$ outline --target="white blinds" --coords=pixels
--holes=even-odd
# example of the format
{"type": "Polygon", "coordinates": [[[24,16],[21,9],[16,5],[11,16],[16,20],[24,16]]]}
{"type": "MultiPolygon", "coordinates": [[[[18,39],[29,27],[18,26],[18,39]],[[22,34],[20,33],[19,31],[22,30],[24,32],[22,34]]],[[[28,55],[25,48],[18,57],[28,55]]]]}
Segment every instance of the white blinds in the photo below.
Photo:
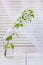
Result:
{"type": "Polygon", "coordinates": [[[9,21],[10,21],[8,17],[8,15],[5,10],[1,0],[0,1],[0,45],[4,44],[3,43],[3,37],[5,34],[8,28],[12,25],[9,21]]]}
{"type": "Polygon", "coordinates": [[[31,22],[33,23],[29,23],[28,25],[28,23],[22,28],[21,28],[18,30],[16,31],[19,33],[20,37],[18,38],[16,38],[14,39],[15,43],[30,43],[30,42],[35,44],[37,46],[38,45],[39,47],[39,44],[36,43],[42,43],[41,45],[43,45],[43,6],[41,5],[43,5],[43,1],[42,0],[0,0],[0,45],[3,45],[3,37],[7,32],[7,30],[12,28],[13,24],[16,19],[20,14],[22,10],[26,8],[33,9],[35,13],[35,17],[34,21],[31,22]],[[42,3],[40,2],[42,1],[42,3]],[[39,42],[37,42],[37,41],[38,41],[39,42]]]}
{"type": "MultiPolygon", "coordinates": [[[[3,39],[6,34],[8,31],[8,29],[9,31],[12,27],[16,16],[17,18],[19,14],[20,13],[24,6],[24,3],[22,1],[18,0],[7,0],[9,1],[5,0],[0,0],[0,45],[3,45],[4,43],[4,39],[3,39]],[[10,4],[10,5],[9,6],[9,4],[10,4]]],[[[17,31],[19,35],[19,37],[18,38],[14,38],[13,41],[16,43],[24,43],[22,44],[26,43],[26,44],[30,43],[31,46],[31,42],[29,41],[29,37],[31,37],[27,35],[30,34],[26,31],[28,30],[27,27],[31,28],[30,27],[30,24],[29,26],[27,25],[25,26],[22,28],[21,28],[18,30],[17,31]],[[28,36],[28,37],[27,38],[27,36],[28,36]]],[[[28,2],[29,2],[29,1],[28,0],[28,2]]],[[[31,29],[30,30],[31,32],[31,29]]]]}

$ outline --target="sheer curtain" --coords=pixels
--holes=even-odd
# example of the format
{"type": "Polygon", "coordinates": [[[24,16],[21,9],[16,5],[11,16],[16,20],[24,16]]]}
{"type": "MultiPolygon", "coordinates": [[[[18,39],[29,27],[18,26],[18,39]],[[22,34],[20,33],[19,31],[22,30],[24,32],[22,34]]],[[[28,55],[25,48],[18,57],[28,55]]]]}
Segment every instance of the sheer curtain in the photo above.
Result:
{"type": "MultiPolygon", "coordinates": [[[[27,39],[26,43],[28,41],[28,42],[32,42],[39,49],[39,51],[43,51],[42,49],[43,49],[43,1],[42,0],[15,0],[15,3],[14,0],[2,0],[3,6],[5,7],[5,9],[11,22],[13,22],[14,23],[14,20],[16,20],[16,19],[21,13],[24,9],[33,9],[34,13],[35,13],[35,17],[34,20],[31,23],[28,24],[27,22],[26,26],[23,27],[22,30],[23,32],[22,33],[25,33],[25,36],[24,37],[26,37],[24,41],[27,39]],[[19,3],[16,2],[19,1],[19,3]],[[16,4],[14,5],[14,4],[16,4]],[[15,6],[15,5],[17,5],[15,6]]],[[[20,29],[19,30],[20,30],[20,29]]]]}

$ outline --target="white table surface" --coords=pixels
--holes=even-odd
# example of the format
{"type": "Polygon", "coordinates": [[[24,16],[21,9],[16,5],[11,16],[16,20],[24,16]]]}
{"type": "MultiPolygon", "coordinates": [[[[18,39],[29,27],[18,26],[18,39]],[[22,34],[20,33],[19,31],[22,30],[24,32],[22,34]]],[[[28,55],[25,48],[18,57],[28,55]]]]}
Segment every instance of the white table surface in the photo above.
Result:
{"type": "MultiPolygon", "coordinates": [[[[20,53],[20,55],[19,55],[19,53],[17,53],[18,57],[16,57],[12,59],[9,59],[4,57],[3,52],[5,51],[2,48],[0,48],[0,65],[26,65],[25,63],[25,53],[20,53]],[[20,56],[21,55],[21,56],[20,56]]],[[[27,53],[27,65],[43,65],[43,54],[37,52],[36,53],[27,53]]]]}

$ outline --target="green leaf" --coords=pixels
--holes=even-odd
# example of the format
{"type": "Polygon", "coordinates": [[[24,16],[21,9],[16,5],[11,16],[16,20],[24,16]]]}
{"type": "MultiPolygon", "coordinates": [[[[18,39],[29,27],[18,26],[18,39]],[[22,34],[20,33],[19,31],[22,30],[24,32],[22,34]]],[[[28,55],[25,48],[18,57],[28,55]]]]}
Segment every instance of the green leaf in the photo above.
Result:
{"type": "Polygon", "coordinates": [[[14,48],[14,44],[12,43],[11,42],[10,46],[13,50],[14,48]]]}
{"type": "Polygon", "coordinates": [[[22,19],[25,20],[26,20],[26,19],[25,15],[22,15],[22,19]]]}
{"type": "Polygon", "coordinates": [[[7,37],[6,40],[7,41],[12,40],[12,35],[11,35],[7,37]]]}
{"type": "Polygon", "coordinates": [[[14,25],[16,26],[14,27],[18,28],[23,26],[23,24],[22,23],[18,23],[14,25]]]}
{"type": "Polygon", "coordinates": [[[34,19],[34,14],[32,14],[31,15],[34,19]]]}
{"type": "Polygon", "coordinates": [[[14,27],[19,28],[20,26],[19,22],[18,24],[17,22],[14,26],[14,27]]]}
{"type": "Polygon", "coordinates": [[[20,25],[21,26],[23,26],[22,22],[20,25]]]}
{"type": "Polygon", "coordinates": [[[31,23],[31,18],[33,17],[34,19],[34,14],[32,10],[24,10],[23,14],[22,15],[22,19],[26,21],[30,21],[31,23]]]}
{"type": "Polygon", "coordinates": [[[8,44],[4,45],[4,49],[7,50],[8,49],[8,45],[6,45],[8,44]]]}
{"type": "Polygon", "coordinates": [[[30,14],[34,12],[30,9],[31,10],[27,10],[31,13],[30,14]]]}

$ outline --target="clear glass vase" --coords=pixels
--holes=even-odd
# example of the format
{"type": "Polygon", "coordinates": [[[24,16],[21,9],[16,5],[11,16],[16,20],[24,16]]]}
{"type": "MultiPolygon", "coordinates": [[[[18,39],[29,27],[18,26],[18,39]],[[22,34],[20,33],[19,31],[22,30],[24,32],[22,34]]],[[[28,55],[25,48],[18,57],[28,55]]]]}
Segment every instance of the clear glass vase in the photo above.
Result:
{"type": "Polygon", "coordinates": [[[14,49],[9,48],[6,50],[4,50],[4,56],[8,58],[13,58],[14,53],[14,49]]]}

